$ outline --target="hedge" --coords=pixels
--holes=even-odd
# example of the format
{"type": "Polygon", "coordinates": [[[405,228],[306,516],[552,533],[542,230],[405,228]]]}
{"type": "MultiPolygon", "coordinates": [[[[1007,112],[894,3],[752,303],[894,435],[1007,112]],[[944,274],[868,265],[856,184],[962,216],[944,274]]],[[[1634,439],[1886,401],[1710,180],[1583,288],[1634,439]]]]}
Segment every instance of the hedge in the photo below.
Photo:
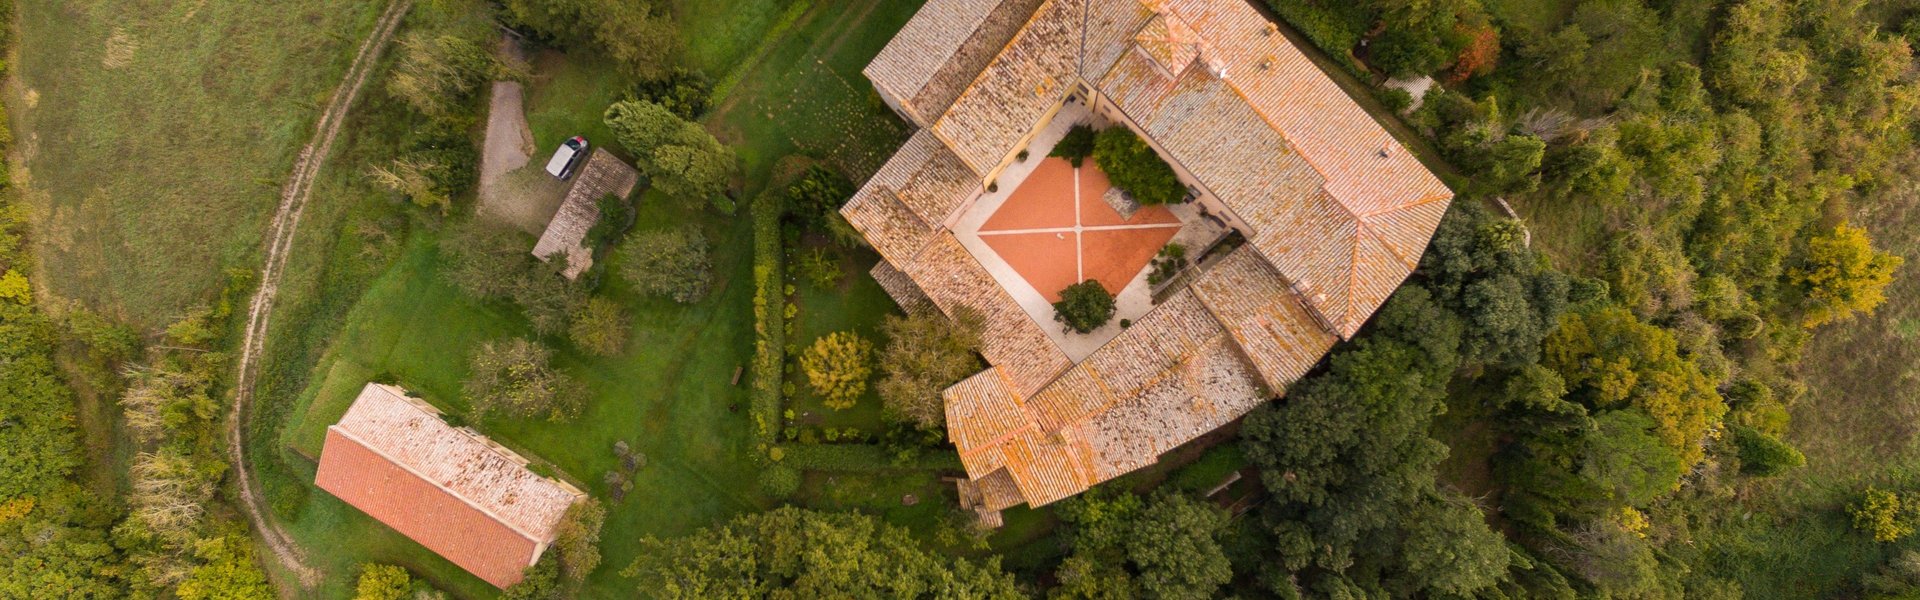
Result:
{"type": "Polygon", "coordinates": [[[803,470],[857,472],[913,470],[957,470],[963,468],[956,454],[945,449],[923,452],[919,456],[902,461],[884,446],[876,444],[786,444],[775,447],[780,463],[803,470]]]}
{"type": "Polygon", "coordinates": [[[786,346],[780,221],[784,208],[784,198],[780,192],[780,186],[771,186],[755,199],[751,208],[754,247],[753,266],[755,289],[753,300],[756,340],[752,369],[751,412],[756,434],[763,452],[777,444],[781,435],[783,366],[786,346]]]}

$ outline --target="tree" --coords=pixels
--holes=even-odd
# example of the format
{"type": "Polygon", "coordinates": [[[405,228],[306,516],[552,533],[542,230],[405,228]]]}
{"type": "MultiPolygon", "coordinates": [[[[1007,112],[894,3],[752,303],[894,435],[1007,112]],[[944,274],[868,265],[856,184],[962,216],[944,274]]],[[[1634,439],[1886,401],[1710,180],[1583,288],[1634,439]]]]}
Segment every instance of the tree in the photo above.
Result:
{"type": "Polygon", "coordinates": [[[1730,428],[1733,435],[1733,441],[1740,457],[1743,472],[1762,477],[1777,475],[1789,469],[1804,466],[1807,460],[1802,453],[1784,441],[1769,435],[1751,427],[1737,425],[1730,428]]]}
{"type": "Polygon", "coordinates": [[[642,232],[632,236],[621,248],[620,272],[623,278],[638,291],[644,294],[667,297],[679,303],[694,303],[705,297],[711,284],[711,265],[707,237],[697,229],[688,227],[642,232]]]}
{"type": "Polygon", "coordinates": [[[1915,506],[1910,495],[1900,494],[1870,486],[1863,495],[1860,502],[1847,508],[1852,517],[1855,529],[1869,533],[1877,542],[1893,542],[1912,535],[1916,528],[1916,512],[1920,512],[1920,506],[1915,506]]]}
{"type": "Polygon", "coordinates": [[[787,203],[790,213],[814,231],[831,231],[832,221],[838,219],[838,210],[855,192],[853,184],[844,176],[833,170],[815,165],[807,168],[802,176],[787,188],[787,203]]]}
{"type": "Polygon", "coordinates": [[[443,273],[451,284],[473,296],[485,300],[508,300],[520,307],[538,333],[545,335],[561,333],[586,300],[585,291],[567,281],[559,272],[563,262],[543,263],[527,251],[532,246],[515,232],[476,219],[454,226],[440,241],[440,251],[447,256],[443,273]]]}
{"type": "Polygon", "coordinates": [[[274,593],[264,574],[256,564],[250,540],[240,536],[229,535],[202,540],[196,544],[195,556],[202,562],[191,569],[185,580],[181,581],[176,590],[177,596],[183,600],[254,600],[273,597],[274,593]]]}
{"type": "Polygon", "coordinates": [[[879,361],[883,375],[876,387],[887,414],[892,419],[911,423],[924,430],[938,429],[944,422],[944,404],[941,391],[983,368],[976,354],[981,344],[985,321],[976,310],[962,306],[950,319],[935,311],[919,311],[904,317],[889,315],[881,325],[888,341],[879,361]]]}
{"type": "Polygon", "coordinates": [[[1593,409],[1609,410],[1632,406],[1652,418],[1657,437],[1680,458],[1682,471],[1698,463],[1703,457],[1701,442],[1709,428],[1720,420],[1728,408],[1712,383],[1695,363],[1679,356],[1676,338],[1669,332],[1640,320],[1624,308],[1610,307],[1563,316],[1559,328],[1546,339],[1542,364],[1561,374],[1573,398],[1593,409]]]}
{"type": "Polygon", "coordinates": [[[412,578],[406,569],[399,566],[368,563],[361,565],[359,577],[356,584],[354,600],[406,600],[412,596],[412,578]]]}
{"type": "Polygon", "coordinates": [[[1023,597],[1011,576],[1001,571],[997,558],[982,562],[935,555],[920,548],[904,530],[859,513],[828,513],[787,507],[742,516],[674,540],[644,539],[637,559],[621,574],[637,579],[640,595],[666,599],[741,599],[770,597],[811,598],[947,598],[1009,599],[1023,597]]]}
{"type": "Polygon", "coordinates": [[[597,499],[588,498],[569,507],[556,530],[553,546],[560,572],[568,578],[576,582],[584,581],[602,561],[599,546],[600,532],[606,516],[606,510],[597,499]]]}
{"type": "Polygon", "coordinates": [[[543,556],[535,565],[526,569],[521,580],[502,591],[501,600],[561,600],[566,597],[565,587],[562,583],[559,567],[556,559],[543,556]]]}
{"type": "Polygon", "coordinates": [[[601,356],[614,356],[622,352],[630,333],[628,316],[617,302],[603,297],[594,297],[587,302],[583,311],[574,316],[569,327],[569,337],[573,344],[586,353],[601,356]]]}
{"type": "Polygon", "coordinates": [[[1058,577],[1073,584],[1055,592],[1053,598],[1207,598],[1232,579],[1231,565],[1218,541],[1227,528],[1227,514],[1216,506],[1184,495],[1162,492],[1145,501],[1139,495],[1090,492],[1063,503],[1059,513],[1069,527],[1067,539],[1073,553],[1062,565],[1058,577]]]}
{"type": "Polygon", "coordinates": [[[1503,536],[1486,525],[1484,516],[1478,507],[1458,496],[1435,494],[1419,503],[1406,520],[1406,533],[1399,550],[1407,573],[1393,582],[1401,597],[1470,597],[1506,579],[1512,555],[1503,536]]]}
{"type": "Polygon", "coordinates": [[[386,83],[387,92],[421,114],[437,119],[447,119],[461,106],[470,101],[482,83],[499,71],[492,56],[479,40],[452,33],[422,30],[410,32],[400,38],[397,51],[398,58],[386,83]]]}
{"type": "Polygon", "coordinates": [[[648,177],[653,187],[673,197],[691,201],[710,201],[726,189],[738,165],[734,153],[698,124],[684,120],[662,105],[647,100],[629,100],[612,104],[604,114],[604,121],[621,145],[635,155],[638,169],[648,177]]]}
{"type": "Polygon", "coordinates": [[[849,409],[866,390],[872,371],[872,344],[853,331],[833,332],[817,339],[800,358],[800,364],[813,390],[824,398],[827,407],[837,410],[849,409]]]}
{"type": "Polygon", "coordinates": [[[54,339],[51,324],[29,306],[11,302],[0,302],[0,425],[0,463],[7,466],[0,470],[0,503],[22,498],[43,495],[58,485],[80,465],[74,421],[74,402],[70,390],[60,377],[53,361],[54,339]]]}
{"type": "Polygon", "coordinates": [[[1096,132],[1090,126],[1082,124],[1075,124],[1054,147],[1049,156],[1067,159],[1076,168],[1081,167],[1084,159],[1094,154],[1096,141],[1096,132]]]}
{"type": "Polygon", "coordinates": [[[1870,313],[1885,300],[1884,289],[1890,284],[1894,272],[1905,262],[1901,257],[1875,251],[1864,229],[1841,224],[1831,234],[1817,237],[1809,241],[1804,264],[1794,269],[1791,275],[1809,299],[1804,323],[1809,328],[1832,322],[1846,321],[1856,313],[1870,313]]]}
{"type": "Polygon", "coordinates": [[[1108,175],[1114,187],[1122,189],[1143,205],[1159,205],[1180,203],[1186,200],[1188,191],[1173,169],[1152,147],[1125,126],[1115,126],[1101,131],[1097,134],[1092,155],[1100,169],[1108,175]]]}
{"type": "Polygon", "coordinates": [[[676,32],[663,3],[653,1],[555,0],[504,0],[503,5],[509,21],[540,37],[556,42],[577,52],[600,53],[615,61],[628,76],[638,79],[650,79],[664,75],[678,49],[676,32]]]}
{"type": "Polygon", "coordinates": [[[519,419],[542,418],[557,422],[568,420],[578,415],[584,401],[585,391],[580,383],[548,366],[552,351],[536,342],[521,338],[512,338],[504,341],[492,340],[482,343],[470,360],[470,376],[463,386],[468,399],[479,414],[519,419]]]}
{"type": "Polygon", "coordinates": [[[1060,292],[1061,300],[1052,304],[1055,310],[1055,320],[1066,325],[1069,329],[1082,334],[1089,333],[1107,324],[1113,317],[1115,310],[1114,297],[1097,281],[1092,279],[1069,286],[1060,292]]]}

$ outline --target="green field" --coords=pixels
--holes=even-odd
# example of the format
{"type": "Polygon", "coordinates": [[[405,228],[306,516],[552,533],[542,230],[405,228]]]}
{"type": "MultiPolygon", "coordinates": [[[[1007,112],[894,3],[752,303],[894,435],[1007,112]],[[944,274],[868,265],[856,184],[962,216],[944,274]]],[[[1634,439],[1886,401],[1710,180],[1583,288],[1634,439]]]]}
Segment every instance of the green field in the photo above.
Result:
{"type": "MultiPolygon", "coordinates": [[[[549,465],[603,501],[609,500],[601,476],[617,463],[611,445],[622,439],[649,457],[626,501],[612,504],[603,535],[604,563],[587,584],[588,597],[625,597],[632,592],[617,572],[632,560],[643,536],[677,534],[773,503],[759,494],[744,387],[730,384],[736,369],[747,364],[752,351],[749,220],[697,210],[651,194],[643,197],[636,230],[682,223],[701,227],[713,243],[716,279],[712,295],[687,307],[636,296],[610,276],[601,290],[634,314],[634,329],[626,355],[606,359],[581,356],[556,339],[556,367],[588,383],[592,400],[583,416],[567,424],[470,419],[460,391],[468,354],[480,341],[532,334],[513,306],[478,302],[444,282],[436,243],[446,220],[408,210],[365,183],[357,166],[389,159],[382,127],[402,113],[377,96],[354,116],[353,133],[320,184],[293,263],[312,271],[291,270],[273,337],[256,428],[280,435],[256,435],[252,450],[276,511],[328,577],[322,596],[347,596],[355,566],[365,561],[400,564],[459,597],[485,597],[492,588],[309,485],[325,428],[340,416],[362,384],[371,379],[398,382],[508,446],[549,465]]],[[[737,27],[742,15],[715,11],[685,13],[689,49],[717,41],[694,36],[725,30],[742,37],[729,46],[742,55],[763,46],[780,59],[747,70],[731,106],[768,107],[807,95],[814,110],[803,119],[769,119],[761,112],[722,110],[710,120],[746,158],[748,194],[764,186],[774,159],[800,151],[872,145],[858,153],[884,159],[904,137],[905,129],[863,83],[857,72],[918,6],[865,0],[856,2],[819,2],[770,41],[737,27]],[[830,78],[795,78],[791,61],[816,61],[830,78]],[[849,132],[818,119],[826,113],[873,123],[849,132]]],[[[538,56],[528,95],[529,122],[543,146],[575,133],[610,141],[599,118],[606,105],[625,93],[626,84],[604,64],[548,51],[538,56]]],[[[803,504],[869,510],[932,530],[946,517],[952,488],[930,474],[809,476],[803,504]],[[927,499],[913,507],[901,506],[905,493],[927,499]]],[[[865,273],[873,257],[847,258],[843,293],[803,289],[799,331],[858,329],[876,337],[879,317],[895,309],[865,273]]],[[[870,398],[860,408],[841,414],[878,424],[878,402],[870,398]]],[[[452,219],[465,219],[470,199],[459,199],[452,219]]],[[[786,3],[767,3],[774,14],[786,3]]]]}
{"type": "Polygon", "coordinates": [[[253,267],[263,226],[278,203],[280,184],[354,50],[384,3],[367,0],[329,0],[297,3],[183,2],[155,6],[114,0],[24,0],[18,3],[19,58],[14,70],[18,82],[9,107],[19,133],[17,178],[35,208],[41,283],[56,295],[81,301],[142,328],[159,326],[212,296],[226,267],[253,267]]]}

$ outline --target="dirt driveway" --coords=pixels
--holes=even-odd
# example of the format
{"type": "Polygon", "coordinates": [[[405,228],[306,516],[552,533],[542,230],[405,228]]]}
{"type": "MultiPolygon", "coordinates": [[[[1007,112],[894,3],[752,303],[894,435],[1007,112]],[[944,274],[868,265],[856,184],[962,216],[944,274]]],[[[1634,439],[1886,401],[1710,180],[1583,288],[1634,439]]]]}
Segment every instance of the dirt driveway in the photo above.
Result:
{"type": "MultiPolygon", "coordinates": [[[[535,164],[532,159],[537,150],[531,130],[526,119],[524,86],[519,81],[498,81],[493,83],[478,185],[478,213],[481,217],[507,224],[536,236],[540,234],[557,210],[565,192],[565,184],[545,174],[541,164],[535,164]]],[[[498,52],[512,59],[524,62],[527,54],[514,37],[504,35],[498,52]]]]}

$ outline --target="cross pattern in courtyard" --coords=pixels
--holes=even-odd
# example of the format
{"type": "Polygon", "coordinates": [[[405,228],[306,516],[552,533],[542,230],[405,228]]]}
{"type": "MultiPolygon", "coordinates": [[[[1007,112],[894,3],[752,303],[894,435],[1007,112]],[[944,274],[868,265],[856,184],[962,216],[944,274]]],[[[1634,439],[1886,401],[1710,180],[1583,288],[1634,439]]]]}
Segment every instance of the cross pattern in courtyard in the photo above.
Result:
{"type": "Polygon", "coordinates": [[[1112,188],[1105,174],[1089,159],[1078,169],[1061,158],[1045,158],[977,232],[982,240],[1051,303],[1057,301],[1066,286],[1091,279],[1098,281],[1111,293],[1118,294],[1180,230],[1182,222],[1164,207],[1146,206],[1125,218],[1102,198],[1112,188]]]}

